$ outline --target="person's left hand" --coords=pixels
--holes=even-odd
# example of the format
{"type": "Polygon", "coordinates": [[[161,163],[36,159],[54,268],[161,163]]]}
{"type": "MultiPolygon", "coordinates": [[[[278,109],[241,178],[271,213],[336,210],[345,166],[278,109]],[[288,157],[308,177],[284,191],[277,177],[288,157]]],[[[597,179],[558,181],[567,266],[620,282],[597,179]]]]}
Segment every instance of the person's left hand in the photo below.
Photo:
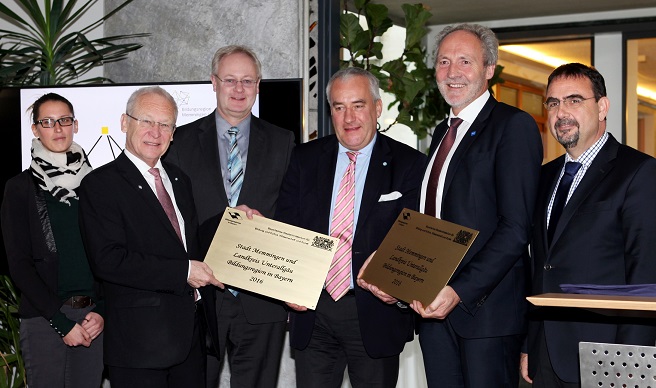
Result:
{"type": "Polygon", "coordinates": [[[423,317],[426,318],[445,319],[452,310],[457,306],[460,301],[460,298],[452,287],[446,285],[438,294],[434,301],[425,308],[420,301],[414,300],[410,305],[412,309],[423,317]]]}
{"type": "Polygon", "coordinates": [[[368,283],[361,278],[366,268],[376,252],[375,250],[366,260],[362,266],[357,276],[357,280],[356,281],[359,286],[364,289],[367,290],[382,301],[388,304],[393,304],[398,302],[398,300],[390,295],[386,293],[381,290],[376,286],[368,283]]]}
{"type": "Polygon", "coordinates": [[[98,314],[94,312],[89,312],[84,319],[81,324],[82,328],[86,330],[90,337],[91,341],[95,340],[100,334],[104,328],[104,321],[103,317],[98,314]]]}
{"type": "Polygon", "coordinates": [[[525,353],[521,353],[520,360],[520,372],[525,381],[532,385],[533,381],[528,375],[528,354],[525,353]]]}

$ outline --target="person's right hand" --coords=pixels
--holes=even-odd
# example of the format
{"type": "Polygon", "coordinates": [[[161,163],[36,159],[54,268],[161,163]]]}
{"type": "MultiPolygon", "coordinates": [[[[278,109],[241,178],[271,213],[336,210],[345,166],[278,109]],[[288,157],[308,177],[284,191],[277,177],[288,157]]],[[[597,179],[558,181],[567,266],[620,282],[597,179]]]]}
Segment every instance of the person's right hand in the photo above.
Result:
{"type": "Polygon", "coordinates": [[[246,213],[247,218],[252,220],[254,215],[262,216],[262,215],[258,210],[254,209],[252,209],[245,204],[241,204],[241,205],[236,206],[236,209],[240,210],[246,213]]]}
{"type": "Polygon", "coordinates": [[[69,346],[73,347],[83,345],[81,346],[89,347],[91,343],[92,339],[88,332],[80,325],[76,323],[72,330],[67,334],[63,338],[64,343],[69,346]]]}
{"type": "Polygon", "coordinates": [[[292,309],[299,312],[307,311],[308,310],[307,307],[292,303],[286,302],[286,305],[292,309]]]}
{"type": "Polygon", "coordinates": [[[205,263],[200,261],[190,260],[190,271],[188,279],[188,284],[195,289],[211,284],[223,289],[226,287],[214,276],[212,269],[205,263]]]}

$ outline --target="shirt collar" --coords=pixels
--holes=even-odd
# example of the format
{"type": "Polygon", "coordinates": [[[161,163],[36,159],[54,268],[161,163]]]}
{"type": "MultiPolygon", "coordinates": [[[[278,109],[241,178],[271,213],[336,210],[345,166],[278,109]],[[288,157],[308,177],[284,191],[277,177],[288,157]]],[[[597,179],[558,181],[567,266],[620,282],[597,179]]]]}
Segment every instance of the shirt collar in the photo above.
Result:
{"type": "Polygon", "coordinates": [[[478,115],[485,105],[487,101],[490,97],[490,93],[487,89],[482,95],[477,98],[468,105],[457,115],[454,114],[453,109],[450,110],[449,115],[449,120],[448,124],[450,125],[450,119],[454,117],[458,117],[462,119],[466,122],[470,124],[475,120],[478,115]]]}

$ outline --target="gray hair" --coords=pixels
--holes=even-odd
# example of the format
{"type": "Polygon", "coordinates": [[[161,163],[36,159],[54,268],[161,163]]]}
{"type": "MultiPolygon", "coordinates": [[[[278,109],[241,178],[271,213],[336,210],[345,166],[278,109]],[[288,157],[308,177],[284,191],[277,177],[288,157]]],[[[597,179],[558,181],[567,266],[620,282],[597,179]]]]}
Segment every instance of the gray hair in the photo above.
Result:
{"type": "Polygon", "coordinates": [[[439,32],[436,38],[435,54],[437,55],[441,44],[444,38],[453,32],[458,31],[466,31],[476,36],[481,41],[481,45],[483,52],[484,66],[496,66],[498,59],[498,40],[495,34],[490,28],[477,24],[461,24],[459,25],[453,25],[445,27],[442,31],[439,32]]]}
{"type": "Polygon", "coordinates": [[[357,76],[364,77],[368,80],[370,92],[374,102],[380,100],[381,100],[379,82],[377,78],[373,74],[366,70],[355,67],[347,67],[349,68],[342,69],[336,72],[329,81],[326,87],[326,96],[329,103],[332,107],[332,102],[330,94],[333,83],[337,80],[347,80],[357,76]]]}
{"type": "Polygon", "coordinates": [[[219,64],[222,59],[232,54],[239,53],[247,55],[251,59],[257,70],[257,78],[262,80],[262,68],[261,63],[253,50],[246,46],[240,45],[230,45],[221,48],[216,51],[214,55],[212,60],[212,64],[211,73],[217,75],[216,72],[218,69],[219,64]]]}
{"type": "Polygon", "coordinates": [[[146,86],[148,87],[143,87],[133,92],[129,98],[126,107],[126,113],[132,114],[139,99],[143,96],[150,94],[155,94],[163,97],[168,100],[174,109],[175,121],[177,121],[178,112],[178,108],[175,99],[164,89],[159,86],[146,86]]]}

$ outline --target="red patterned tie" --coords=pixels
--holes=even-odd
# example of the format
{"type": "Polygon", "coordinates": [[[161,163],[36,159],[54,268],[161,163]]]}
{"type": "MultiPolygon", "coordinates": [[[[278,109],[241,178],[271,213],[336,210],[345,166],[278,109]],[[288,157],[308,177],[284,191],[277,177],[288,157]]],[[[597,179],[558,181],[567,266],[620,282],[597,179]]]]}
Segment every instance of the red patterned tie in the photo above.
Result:
{"type": "Polygon", "coordinates": [[[440,144],[435,157],[427,185],[425,206],[424,210],[424,214],[436,216],[436,200],[439,177],[445,160],[455,141],[458,126],[464,121],[460,118],[455,117],[451,119],[451,124],[441,143],[440,144]]]}
{"type": "Polygon", "coordinates": [[[182,242],[182,237],[180,228],[173,204],[171,199],[162,182],[159,170],[158,168],[152,168],[147,171],[154,176],[155,180],[156,191],[157,197],[164,210],[167,215],[179,238],[182,242]]]}
{"type": "Polygon", "coordinates": [[[330,235],[339,239],[338,247],[330,267],[326,281],[326,290],[332,297],[336,301],[346,294],[350,288],[351,272],[352,243],[354,224],[355,180],[355,166],[358,152],[346,152],[350,162],[341,180],[331,224],[331,228],[330,235]]]}

